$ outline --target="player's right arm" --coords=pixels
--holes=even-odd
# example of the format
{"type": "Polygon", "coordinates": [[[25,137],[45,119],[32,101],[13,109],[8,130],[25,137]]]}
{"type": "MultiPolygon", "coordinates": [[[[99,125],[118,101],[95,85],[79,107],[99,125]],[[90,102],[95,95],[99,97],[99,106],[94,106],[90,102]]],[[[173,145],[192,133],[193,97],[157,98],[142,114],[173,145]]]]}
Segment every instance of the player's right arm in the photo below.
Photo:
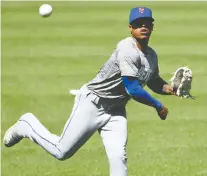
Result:
{"type": "Polygon", "coordinates": [[[147,86],[153,91],[156,93],[164,95],[176,95],[176,88],[170,85],[164,80],[160,77],[159,73],[159,69],[157,65],[157,69],[152,78],[147,82],[147,86]]]}

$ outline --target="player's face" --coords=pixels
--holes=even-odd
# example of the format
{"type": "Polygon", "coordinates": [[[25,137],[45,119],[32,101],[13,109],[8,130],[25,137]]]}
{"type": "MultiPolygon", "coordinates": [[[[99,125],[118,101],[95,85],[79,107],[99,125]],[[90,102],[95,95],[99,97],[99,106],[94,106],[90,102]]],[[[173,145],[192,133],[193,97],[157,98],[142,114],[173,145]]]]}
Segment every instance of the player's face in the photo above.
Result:
{"type": "Polygon", "coordinates": [[[143,18],[144,19],[138,19],[133,22],[129,25],[130,31],[133,37],[137,39],[149,39],[150,36],[152,32],[153,28],[153,23],[151,19],[147,19],[143,18]]]}

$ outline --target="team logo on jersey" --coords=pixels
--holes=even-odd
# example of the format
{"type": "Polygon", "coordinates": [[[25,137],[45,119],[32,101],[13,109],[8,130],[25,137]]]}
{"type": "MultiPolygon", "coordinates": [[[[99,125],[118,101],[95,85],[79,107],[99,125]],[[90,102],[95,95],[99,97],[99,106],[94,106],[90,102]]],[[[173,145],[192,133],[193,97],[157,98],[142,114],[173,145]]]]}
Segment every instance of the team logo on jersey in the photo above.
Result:
{"type": "Polygon", "coordinates": [[[144,8],[139,8],[139,12],[142,13],[144,13],[144,8]]]}

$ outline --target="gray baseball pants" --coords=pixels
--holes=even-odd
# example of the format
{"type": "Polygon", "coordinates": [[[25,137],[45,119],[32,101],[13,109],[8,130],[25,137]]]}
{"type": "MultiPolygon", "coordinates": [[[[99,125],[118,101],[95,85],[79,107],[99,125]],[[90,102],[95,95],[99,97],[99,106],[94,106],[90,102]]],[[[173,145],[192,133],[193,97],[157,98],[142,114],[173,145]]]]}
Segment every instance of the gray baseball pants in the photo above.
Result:
{"type": "Polygon", "coordinates": [[[127,167],[126,149],[127,137],[127,121],[126,117],[125,106],[118,106],[111,108],[107,101],[101,99],[95,95],[89,90],[85,86],[81,89],[80,94],[76,95],[73,109],[70,117],[65,125],[64,129],[61,136],[57,136],[49,132],[40,122],[33,114],[29,113],[25,114],[20,119],[20,123],[22,122],[24,125],[24,136],[29,138],[33,141],[38,144],[48,152],[56,158],[60,160],[64,160],[69,158],[73,156],[78,150],[96,131],[98,131],[103,141],[104,146],[106,151],[109,162],[110,168],[110,176],[128,176],[127,167]]]}

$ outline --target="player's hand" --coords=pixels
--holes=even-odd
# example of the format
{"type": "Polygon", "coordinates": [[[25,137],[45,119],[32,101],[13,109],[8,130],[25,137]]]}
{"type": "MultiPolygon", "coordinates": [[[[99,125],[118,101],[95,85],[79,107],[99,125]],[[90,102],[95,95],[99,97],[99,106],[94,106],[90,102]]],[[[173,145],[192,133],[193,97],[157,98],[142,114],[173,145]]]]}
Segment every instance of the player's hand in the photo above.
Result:
{"type": "Polygon", "coordinates": [[[163,92],[164,92],[170,95],[176,95],[177,88],[174,87],[170,85],[166,84],[163,86],[163,92]]]}
{"type": "Polygon", "coordinates": [[[161,119],[161,120],[165,120],[168,114],[168,108],[163,105],[161,109],[158,110],[157,108],[157,112],[159,116],[161,119]]]}

